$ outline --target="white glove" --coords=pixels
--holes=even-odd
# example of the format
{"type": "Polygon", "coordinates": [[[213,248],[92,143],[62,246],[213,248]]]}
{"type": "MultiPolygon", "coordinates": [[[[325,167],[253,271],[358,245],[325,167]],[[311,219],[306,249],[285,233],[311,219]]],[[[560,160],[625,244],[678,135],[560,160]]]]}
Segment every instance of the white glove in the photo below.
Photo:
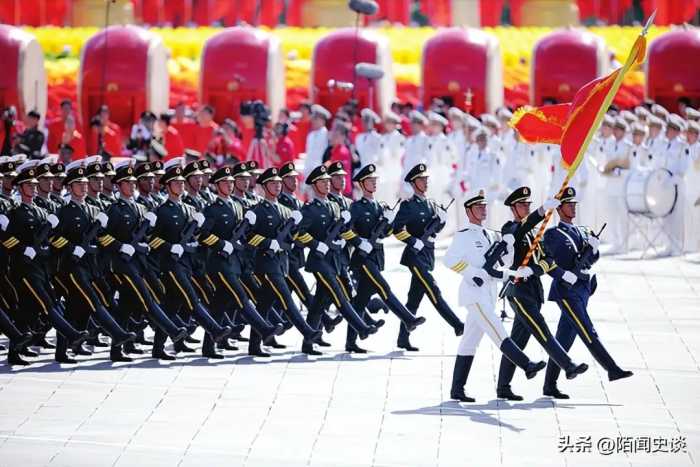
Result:
{"type": "Polygon", "coordinates": [[[297,225],[301,222],[303,217],[300,211],[296,210],[292,211],[292,212],[290,217],[294,220],[294,224],[297,225]]]}
{"type": "Polygon", "coordinates": [[[343,248],[345,247],[346,243],[346,242],[343,238],[332,241],[332,243],[342,249],[343,248]]]}
{"type": "Polygon", "coordinates": [[[223,251],[227,253],[227,254],[231,254],[233,251],[233,245],[228,241],[224,241],[223,251]]]}
{"type": "Polygon", "coordinates": [[[85,250],[80,246],[76,246],[73,251],[73,255],[79,258],[82,258],[85,253],[85,250]]]}
{"type": "MultiPolygon", "coordinates": [[[[49,214],[47,217],[47,221],[50,223],[52,228],[56,228],[56,227],[59,223],[59,219],[53,214],[49,214]]],[[[2,229],[5,230],[5,228],[2,229]]]]}
{"type": "Polygon", "coordinates": [[[598,249],[600,245],[600,239],[592,235],[591,234],[588,238],[588,243],[592,248],[594,253],[597,253],[598,249]]]}
{"type": "Polygon", "coordinates": [[[562,278],[563,280],[572,285],[576,283],[578,279],[576,275],[573,273],[569,271],[564,271],[562,278]]]}
{"type": "Polygon", "coordinates": [[[507,273],[508,276],[518,278],[524,278],[524,279],[529,277],[533,275],[533,271],[530,267],[526,266],[524,267],[520,267],[516,270],[508,270],[507,273]]]}
{"type": "Polygon", "coordinates": [[[202,213],[197,212],[193,214],[193,221],[194,219],[197,223],[198,227],[201,227],[203,224],[205,220],[205,219],[202,213]]]}
{"type": "Polygon", "coordinates": [[[329,248],[325,243],[319,242],[316,248],[317,251],[324,255],[329,251],[329,248]]]}
{"type": "Polygon", "coordinates": [[[120,248],[120,252],[125,254],[128,256],[132,256],[135,252],[135,250],[133,246],[129,244],[123,244],[120,248]]]}
{"type": "Polygon", "coordinates": [[[437,210],[437,214],[440,220],[440,223],[446,223],[447,217],[447,212],[439,208],[437,210]]]}
{"type": "Polygon", "coordinates": [[[274,240],[271,240],[269,248],[273,253],[275,253],[281,250],[280,246],[277,240],[273,239],[274,240]]]}
{"type": "Polygon", "coordinates": [[[554,198],[549,198],[544,201],[543,206],[544,210],[546,211],[558,208],[561,204],[561,203],[558,199],[554,198]]]}
{"type": "Polygon", "coordinates": [[[372,251],[373,247],[371,243],[368,241],[364,239],[363,238],[358,246],[358,248],[368,254],[372,251]]]}
{"type": "Polygon", "coordinates": [[[193,241],[186,244],[186,245],[191,248],[197,248],[199,247],[199,243],[197,241],[193,241]]]}
{"type": "Polygon", "coordinates": [[[107,226],[108,221],[108,217],[105,213],[101,212],[94,218],[99,222],[103,229],[104,228],[107,226]]]}
{"type": "Polygon", "coordinates": [[[386,208],[383,212],[383,216],[387,221],[390,224],[392,224],[396,216],[397,212],[391,209],[386,208]]]}
{"type": "Polygon", "coordinates": [[[36,252],[34,248],[32,247],[26,247],[24,251],[24,255],[28,257],[30,259],[34,259],[35,255],[36,257],[36,252]]]}
{"type": "Polygon", "coordinates": [[[9,218],[3,214],[0,214],[0,229],[5,232],[9,224],[9,218]]]}
{"type": "Polygon", "coordinates": [[[147,243],[141,242],[139,242],[138,245],[140,247],[146,251],[146,252],[150,251],[150,247],[147,243]]]}
{"type": "Polygon", "coordinates": [[[157,220],[157,216],[152,212],[147,212],[144,216],[145,218],[149,223],[151,227],[155,227],[157,220]]]}
{"type": "Polygon", "coordinates": [[[178,244],[176,244],[171,247],[171,253],[178,256],[179,257],[181,257],[184,252],[182,245],[178,244]]]}
{"type": "Polygon", "coordinates": [[[511,234],[506,234],[504,235],[503,235],[502,239],[508,246],[512,248],[514,244],[515,240],[514,236],[511,234]]]}
{"type": "Polygon", "coordinates": [[[418,251],[422,250],[424,248],[424,244],[421,239],[416,239],[412,247],[418,251]]]}
{"type": "Polygon", "coordinates": [[[257,217],[255,213],[253,211],[249,210],[245,213],[244,217],[248,222],[251,225],[255,225],[257,217]]]}
{"type": "Polygon", "coordinates": [[[345,210],[341,212],[341,217],[343,220],[343,222],[347,224],[351,220],[351,216],[349,212],[346,210],[345,210]]]}

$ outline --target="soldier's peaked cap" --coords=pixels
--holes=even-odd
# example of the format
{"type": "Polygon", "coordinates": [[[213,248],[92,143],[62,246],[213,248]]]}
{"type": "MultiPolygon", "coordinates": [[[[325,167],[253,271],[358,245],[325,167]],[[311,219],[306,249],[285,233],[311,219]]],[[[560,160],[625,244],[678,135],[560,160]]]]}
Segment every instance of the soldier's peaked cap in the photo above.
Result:
{"type": "Polygon", "coordinates": [[[512,206],[516,203],[523,202],[531,202],[530,196],[532,192],[530,188],[526,186],[518,188],[508,195],[504,201],[504,206],[512,206]]]}

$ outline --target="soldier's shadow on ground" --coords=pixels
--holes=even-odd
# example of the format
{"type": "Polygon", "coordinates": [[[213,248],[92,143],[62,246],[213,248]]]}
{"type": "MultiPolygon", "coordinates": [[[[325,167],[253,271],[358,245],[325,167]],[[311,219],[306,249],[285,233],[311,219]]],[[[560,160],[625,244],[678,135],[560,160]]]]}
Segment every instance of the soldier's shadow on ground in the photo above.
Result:
{"type": "Polygon", "coordinates": [[[216,360],[190,354],[186,356],[179,356],[173,361],[163,361],[144,356],[135,356],[134,362],[126,362],[114,363],[108,360],[109,353],[86,357],[77,364],[60,364],[54,361],[51,354],[44,354],[40,358],[31,360],[32,364],[26,367],[14,366],[16,367],[4,366],[0,367],[0,374],[25,373],[58,373],[112,370],[116,368],[137,369],[162,368],[184,366],[205,366],[248,365],[299,364],[328,361],[359,362],[374,360],[401,359],[405,360],[410,359],[401,351],[394,351],[384,354],[374,354],[370,353],[357,356],[357,354],[329,352],[320,356],[309,356],[296,350],[289,350],[282,352],[276,352],[269,358],[251,357],[246,352],[226,353],[224,359],[216,360]]]}
{"type": "MultiPolygon", "coordinates": [[[[503,400],[494,399],[484,404],[462,404],[457,401],[443,401],[438,405],[422,407],[417,409],[398,410],[390,412],[395,415],[426,415],[447,416],[468,417],[471,421],[491,425],[500,426],[511,431],[518,432],[525,431],[525,429],[505,422],[498,417],[498,411],[511,410],[523,410],[528,411],[538,409],[553,409],[553,400],[548,398],[540,398],[530,402],[511,403],[503,400]]],[[[620,406],[620,404],[574,403],[564,403],[556,402],[556,409],[572,409],[577,407],[594,406],[620,406]]]]}

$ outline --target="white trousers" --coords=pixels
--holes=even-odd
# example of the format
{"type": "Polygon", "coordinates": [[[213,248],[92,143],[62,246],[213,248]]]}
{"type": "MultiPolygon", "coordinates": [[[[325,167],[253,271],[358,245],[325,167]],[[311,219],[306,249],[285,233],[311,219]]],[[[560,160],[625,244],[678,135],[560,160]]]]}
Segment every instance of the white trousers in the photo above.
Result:
{"type": "Polygon", "coordinates": [[[508,335],[495,309],[495,304],[487,304],[482,302],[478,302],[469,305],[466,307],[468,311],[464,326],[464,332],[458,346],[457,355],[466,356],[473,356],[484,334],[488,336],[499,349],[502,342],[508,335]]]}

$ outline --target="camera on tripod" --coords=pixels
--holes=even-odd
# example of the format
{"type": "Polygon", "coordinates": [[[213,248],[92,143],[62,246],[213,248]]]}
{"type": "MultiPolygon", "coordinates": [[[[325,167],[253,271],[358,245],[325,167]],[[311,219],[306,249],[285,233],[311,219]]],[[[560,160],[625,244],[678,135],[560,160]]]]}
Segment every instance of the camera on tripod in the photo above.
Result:
{"type": "Polygon", "coordinates": [[[254,101],[245,101],[240,106],[240,112],[241,116],[252,116],[254,121],[255,133],[255,139],[262,139],[264,127],[271,121],[270,111],[261,100],[256,100],[254,101]]]}

